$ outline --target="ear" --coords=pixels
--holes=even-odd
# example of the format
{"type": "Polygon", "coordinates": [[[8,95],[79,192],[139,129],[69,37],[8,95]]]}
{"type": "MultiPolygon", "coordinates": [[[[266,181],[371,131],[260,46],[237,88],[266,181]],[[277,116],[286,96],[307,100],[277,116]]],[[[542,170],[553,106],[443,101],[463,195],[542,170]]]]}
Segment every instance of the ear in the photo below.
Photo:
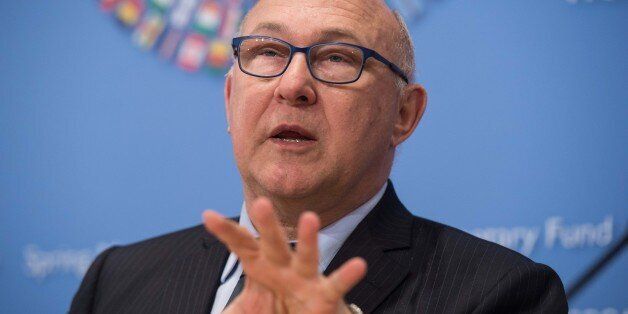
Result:
{"type": "Polygon", "coordinates": [[[391,143],[393,147],[396,147],[406,140],[415,130],[424,113],[427,103],[427,94],[424,88],[418,84],[408,84],[404,89],[402,93],[400,102],[398,104],[397,117],[392,137],[391,143]]]}
{"type": "Polygon", "coordinates": [[[224,94],[225,104],[225,110],[227,122],[227,132],[230,133],[231,117],[230,103],[231,97],[231,92],[233,76],[233,68],[231,68],[227,73],[225,76],[224,94]]]}

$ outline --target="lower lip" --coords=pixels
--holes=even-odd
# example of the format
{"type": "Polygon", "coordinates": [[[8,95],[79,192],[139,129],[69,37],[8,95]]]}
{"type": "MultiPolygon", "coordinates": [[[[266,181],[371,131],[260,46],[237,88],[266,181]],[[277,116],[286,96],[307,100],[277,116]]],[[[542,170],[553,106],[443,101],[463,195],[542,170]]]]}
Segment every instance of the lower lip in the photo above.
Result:
{"type": "Polygon", "coordinates": [[[297,151],[302,150],[306,150],[313,146],[317,142],[314,140],[286,140],[278,138],[270,138],[270,141],[275,144],[284,149],[294,150],[297,151]]]}

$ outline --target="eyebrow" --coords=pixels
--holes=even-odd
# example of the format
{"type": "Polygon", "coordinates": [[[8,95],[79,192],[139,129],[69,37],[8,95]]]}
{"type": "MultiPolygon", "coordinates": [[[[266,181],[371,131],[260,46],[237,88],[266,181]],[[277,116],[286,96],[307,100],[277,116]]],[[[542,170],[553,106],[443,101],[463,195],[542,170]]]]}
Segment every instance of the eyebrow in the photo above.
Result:
{"type": "Polygon", "coordinates": [[[285,25],[277,23],[271,22],[265,22],[258,24],[251,32],[252,34],[257,33],[261,31],[267,31],[277,33],[285,33],[287,32],[287,28],[285,25]]]}
{"type": "Polygon", "coordinates": [[[332,41],[340,39],[346,39],[362,44],[360,39],[354,34],[350,31],[340,28],[328,28],[320,31],[320,35],[319,39],[321,42],[325,42],[332,41]]]}
{"type": "MultiPolygon", "coordinates": [[[[336,27],[332,27],[317,31],[318,39],[317,43],[329,42],[344,39],[352,41],[358,44],[362,44],[362,42],[355,34],[348,30],[341,28],[336,27]]],[[[276,34],[284,34],[288,33],[288,27],[283,24],[278,23],[274,22],[264,22],[257,25],[251,32],[251,34],[258,34],[261,32],[268,32],[276,34]]]]}

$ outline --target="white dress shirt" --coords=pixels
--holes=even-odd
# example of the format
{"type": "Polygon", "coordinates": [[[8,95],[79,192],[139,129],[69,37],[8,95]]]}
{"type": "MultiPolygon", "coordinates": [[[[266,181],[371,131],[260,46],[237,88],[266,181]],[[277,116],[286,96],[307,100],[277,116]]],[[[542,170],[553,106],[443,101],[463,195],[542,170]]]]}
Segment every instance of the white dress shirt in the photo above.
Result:
{"type": "MultiPolygon", "coordinates": [[[[322,229],[318,233],[319,257],[319,273],[322,273],[327,267],[350,234],[375,206],[383,196],[387,186],[387,181],[374,196],[365,203],[339,220],[322,229]]],[[[237,256],[231,252],[228,258],[221,276],[221,284],[218,288],[212,308],[211,313],[216,314],[221,313],[225,307],[242,273],[241,263],[237,263],[237,256]],[[234,270],[234,266],[238,267],[234,270]]],[[[243,204],[240,215],[239,224],[244,227],[256,237],[260,236],[249,218],[247,213],[245,204],[243,204]]]]}

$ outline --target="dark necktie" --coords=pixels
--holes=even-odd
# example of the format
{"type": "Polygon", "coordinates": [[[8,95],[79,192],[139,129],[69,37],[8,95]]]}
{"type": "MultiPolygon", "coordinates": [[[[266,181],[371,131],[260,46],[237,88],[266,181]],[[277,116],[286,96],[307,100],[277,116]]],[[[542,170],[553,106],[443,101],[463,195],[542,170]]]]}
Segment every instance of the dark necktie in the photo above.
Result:
{"type": "MultiPolygon", "coordinates": [[[[229,305],[242,291],[244,286],[245,280],[245,275],[243,271],[225,307],[229,305]]],[[[294,250],[296,245],[296,242],[289,242],[290,246],[292,250],[294,250]]],[[[237,269],[239,262],[239,260],[237,260],[235,265],[234,265],[233,269],[237,269]]]]}
{"type": "MultiPolygon", "coordinates": [[[[227,303],[225,307],[229,305],[233,300],[234,299],[240,294],[243,289],[244,284],[245,280],[245,275],[243,271],[227,303]]],[[[237,268],[239,261],[239,259],[236,263],[237,264],[233,267],[237,268]]]]}

